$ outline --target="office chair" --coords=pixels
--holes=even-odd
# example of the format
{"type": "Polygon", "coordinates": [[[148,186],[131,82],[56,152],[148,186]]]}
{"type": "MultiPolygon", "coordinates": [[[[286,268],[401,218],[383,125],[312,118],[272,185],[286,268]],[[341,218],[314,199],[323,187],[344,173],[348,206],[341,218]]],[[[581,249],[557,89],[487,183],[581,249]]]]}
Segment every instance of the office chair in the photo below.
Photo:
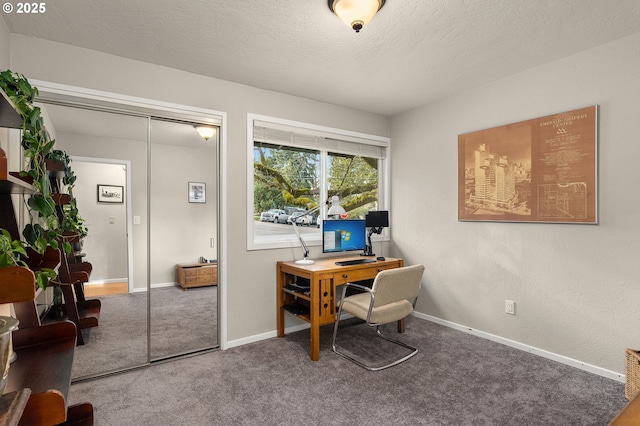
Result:
{"type": "Polygon", "coordinates": [[[333,334],[332,349],[335,353],[371,371],[378,371],[398,364],[407,360],[417,353],[418,349],[400,341],[384,336],[379,329],[381,325],[401,320],[413,312],[421,283],[421,279],[424,269],[423,264],[381,271],[376,277],[371,288],[349,282],[343,286],[342,296],[340,300],[333,334]],[[368,365],[340,350],[336,344],[336,339],[340,321],[340,316],[343,310],[364,321],[368,326],[375,327],[377,335],[386,340],[411,350],[410,354],[388,364],[377,367],[368,365]],[[347,288],[356,288],[364,292],[346,297],[347,288]]]}

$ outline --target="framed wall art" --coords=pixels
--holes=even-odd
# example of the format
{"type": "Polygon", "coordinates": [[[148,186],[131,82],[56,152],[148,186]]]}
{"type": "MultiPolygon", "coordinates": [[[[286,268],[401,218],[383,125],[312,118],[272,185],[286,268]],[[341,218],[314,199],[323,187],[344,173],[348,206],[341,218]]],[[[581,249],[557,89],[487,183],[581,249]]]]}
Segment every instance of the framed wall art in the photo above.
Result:
{"type": "Polygon", "coordinates": [[[97,184],[97,201],[101,203],[124,203],[124,186],[108,185],[97,184]]]}
{"type": "Polygon", "coordinates": [[[570,223],[597,224],[597,117],[598,105],[459,135],[458,140],[458,221],[478,221],[570,223]]]}
{"type": "Polygon", "coordinates": [[[188,182],[188,199],[189,203],[206,203],[206,184],[202,182],[188,182]]]}

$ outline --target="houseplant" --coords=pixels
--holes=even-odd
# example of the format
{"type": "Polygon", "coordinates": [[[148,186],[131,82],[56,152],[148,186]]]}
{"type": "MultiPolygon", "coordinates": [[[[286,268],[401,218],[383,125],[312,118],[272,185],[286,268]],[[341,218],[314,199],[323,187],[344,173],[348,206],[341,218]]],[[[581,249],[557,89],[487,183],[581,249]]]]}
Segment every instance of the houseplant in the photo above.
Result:
{"type": "Polygon", "coordinates": [[[24,76],[8,70],[0,72],[0,86],[12,101],[23,120],[21,143],[25,160],[25,170],[20,172],[20,176],[31,183],[35,189],[35,193],[31,195],[27,201],[30,223],[26,225],[23,231],[23,235],[29,247],[38,253],[43,254],[48,247],[57,250],[61,232],[54,201],[51,194],[51,189],[45,160],[48,154],[52,151],[55,141],[51,140],[45,127],[40,108],[33,105],[33,101],[38,92],[37,88],[33,87],[24,76]]]}
{"type": "Polygon", "coordinates": [[[61,184],[65,186],[70,199],[69,203],[62,206],[62,219],[60,225],[64,240],[66,241],[79,242],[87,235],[88,229],[84,224],[84,220],[81,216],[77,207],[77,202],[73,192],[75,186],[76,178],[75,174],[70,164],[72,160],[66,152],[61,150],[52,150],[46,157],[47,161],[55,162],[60,164],[64,172],[61,184]]]}
{"type": "Polygon", "coordinates": [[[21,277],[29,277],[24,279],[35,280],[38,286],[43,289],[47,287],[51,279],[53,279],[58,275],[55,271],[49,268],[42,268],[36,271],[29,271],[27,263],[23,260],[28,257],[25,245],[22,241],[17,240],[13,240],[10,234],[7,230],[0,228],[0,285],[10,276],[14,280],[21,277]]]}

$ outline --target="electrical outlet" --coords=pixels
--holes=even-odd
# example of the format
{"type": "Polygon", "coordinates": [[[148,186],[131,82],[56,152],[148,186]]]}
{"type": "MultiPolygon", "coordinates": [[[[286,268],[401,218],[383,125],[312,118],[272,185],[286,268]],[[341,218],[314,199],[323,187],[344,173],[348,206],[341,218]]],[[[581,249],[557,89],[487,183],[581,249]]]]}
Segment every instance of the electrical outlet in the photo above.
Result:
{"type": "Polygon", "coordinates": [[[515,302],[510,300],[505,300],[505,312],[508,314],[515,315],[515,302]]]}

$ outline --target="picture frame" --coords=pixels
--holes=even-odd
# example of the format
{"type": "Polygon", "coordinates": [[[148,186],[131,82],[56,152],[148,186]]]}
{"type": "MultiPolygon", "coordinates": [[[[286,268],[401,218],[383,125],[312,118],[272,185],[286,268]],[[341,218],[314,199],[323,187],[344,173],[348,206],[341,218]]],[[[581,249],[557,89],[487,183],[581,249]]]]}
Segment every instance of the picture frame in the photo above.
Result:
{"type": "Polygon", "coordinates": [[[458,221],[472,221],[598,224],[598,181],[597,177],[598,151],[598,105],[583,108],[464,134],[458,135],[458,221]]]}
{"type": "Polygon", "coordinates": [[[97,186],[97,201],[100,203],[124,203],[124,186],[113,185],[99,184],[97,186]]]}
{"type": "Polygon", "coordinates": [[[206,184],[203,182],[188,182],[188,203],[206,203],[206,184]]]}

